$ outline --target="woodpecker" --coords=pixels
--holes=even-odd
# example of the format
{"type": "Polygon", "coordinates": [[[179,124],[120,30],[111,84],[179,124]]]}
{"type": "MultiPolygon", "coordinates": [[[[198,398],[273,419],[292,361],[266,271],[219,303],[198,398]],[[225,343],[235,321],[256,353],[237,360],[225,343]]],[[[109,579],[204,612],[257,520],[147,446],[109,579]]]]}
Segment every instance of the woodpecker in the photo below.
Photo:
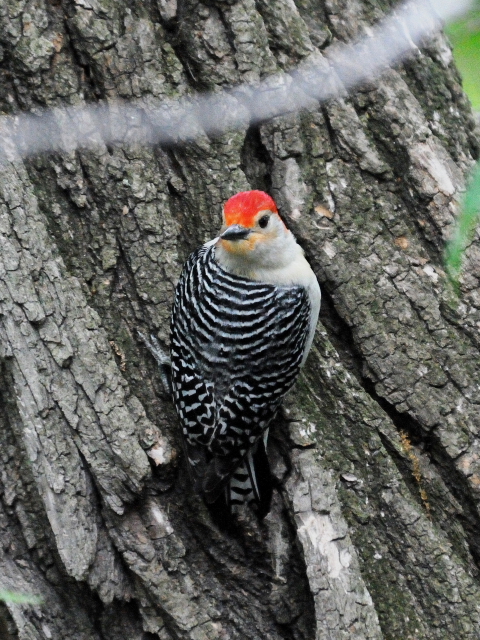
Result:
{"type": "MultiPolygon", "coordinates": [[[[171,322],[171,366],[173,399],[182,427],[186,452],[195,489],[211,504],[223,494],[233,512],[245,501],[258,506],[262,501],[255,462],[259,449],[265,447],[269,426],[286,394],[294,383],[311,347],[320,308],[320,287],[303,251],[280,217],[275,202],[267,193],[255,190],[236,194],[225,203],[220,235],[192,253],[185,264],[176,289],[171,322]]],[[[268,464],[264,455],[262,464],[268,464]]]]}

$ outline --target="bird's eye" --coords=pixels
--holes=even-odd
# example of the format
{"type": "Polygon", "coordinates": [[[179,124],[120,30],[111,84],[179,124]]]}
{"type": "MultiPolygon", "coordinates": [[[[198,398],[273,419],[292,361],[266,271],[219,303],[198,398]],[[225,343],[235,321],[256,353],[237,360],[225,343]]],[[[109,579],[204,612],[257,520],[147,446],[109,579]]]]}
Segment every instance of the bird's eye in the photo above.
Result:
{"type": "Polygon", "coordinates": [[[261,228],[266,228],[268,224],[270,217],[271,216],[266,215],[264,216],[263,216],[259,219],[258,224],[260,227],[261,228]]]}

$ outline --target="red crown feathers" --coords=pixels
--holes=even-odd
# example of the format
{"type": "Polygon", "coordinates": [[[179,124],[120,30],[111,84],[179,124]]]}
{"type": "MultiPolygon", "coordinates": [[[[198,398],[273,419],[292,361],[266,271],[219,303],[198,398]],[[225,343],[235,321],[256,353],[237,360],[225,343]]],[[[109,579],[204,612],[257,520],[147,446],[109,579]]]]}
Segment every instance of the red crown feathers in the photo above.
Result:
{"type": "Polygon", "coordinates": [[[229,199],[224,206],[224,219],[227,226],[235,224],[239,224],[247,228],[253,227],[255,223],[254,219],[258,212],[266,210],[276,213],[278,212],[275,202],[267,193],[257,190],[240,192],[229,199]]]}

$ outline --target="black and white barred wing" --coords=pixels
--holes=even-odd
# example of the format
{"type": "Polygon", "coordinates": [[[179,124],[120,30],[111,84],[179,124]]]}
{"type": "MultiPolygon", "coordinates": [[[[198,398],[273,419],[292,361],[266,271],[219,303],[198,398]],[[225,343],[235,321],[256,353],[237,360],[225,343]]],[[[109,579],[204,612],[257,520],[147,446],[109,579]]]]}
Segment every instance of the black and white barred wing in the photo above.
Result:
{"type": "MultiPolygon", "coordinates": [[[[210,447],[213,458],[206,471],[203,489],[207,499],[214,500],[220,493],[231,475],[248,453],[253,451],[257,443],[275,415],[283,398],[294,383],[300,369],[309,325],[309,302],[302,288],[271,288],[271,296],[264,300],[265,306],[261,309],[250,326],[250,332],[245,341],[230,344],[231,379],[229,387],[217,409],[217,417],[210,447]],[[248,349],[249,340],[255,345],[253,349],[248,349]]],[[[254,470],[250,468],[250,475],[254,475],[254,470]]]]}
{"type": "Polygon", "coordinates": [[[171,336],[171,353],[172,383],[175,407],[181,423],[184,443],[189,464],[189,469],[196,491],[201,491],[207,462],[208,444],[214,429],[215,419],[214,383],[206,378],[199,362],[198,350],[199,336],[197,335],[199,310],[196,301],[201,290],[202,275],[197,268],[198,258],[206,252],[204,246],[190,256],[184,267],[176,289],[172,315],[171,336]]]}
{"type": "Polygon", "coordinates": [[[217,497],[235,469],[255,445],[275,414],[283,397],[293,384],[300,368],[308,332],[310,307],[305,289],[298,287],[280,287],[256,282],[227,273],[215,261],[213,248],[203,248],[193,254],[185,266],[177,288],[172,321],[172,378],[175,402],[182,425],[191,464],[205,475],[202,488],[205,496],[210,502],[217,497]],[[208,464],[204,473],[205,460],[208,464]]]}

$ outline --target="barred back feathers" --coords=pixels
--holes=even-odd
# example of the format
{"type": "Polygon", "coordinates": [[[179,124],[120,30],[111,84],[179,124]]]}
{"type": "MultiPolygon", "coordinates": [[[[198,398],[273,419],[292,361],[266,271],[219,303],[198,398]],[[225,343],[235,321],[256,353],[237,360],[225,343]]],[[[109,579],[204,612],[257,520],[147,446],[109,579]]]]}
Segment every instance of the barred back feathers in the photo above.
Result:
{"type": "Polygon", "coordinates": [[[226,489],[227,500],[232,507],[245,501],[259,504],[262,500],[254,459],[262,460],[261,465],[268,465],[262,437],[266,432],[284,396],[294,383],[310,345],[318,314],[320,295],[318,284],[292,234],[285,228],[270,197],[262,192],[247,192],[234,197],[242,206],[241,215],[232,216],[236,209],[229,200],[226,206],[226,227],[221,236],[200,248],[188,258],[177,286],[172,316],[171,337],[172,381],[175,405],[181,422],[189,465],[195,488],[208,503],[214,502],[226,489]],[[265,235],[264,241],[261,232],[253,245],[280,240],[301,265],[290,264],[292,270],[302,274],[307,264],[308,278],[299,284],[266,282],[256,280],[254,271],[270,270],[267,276],[278,267],[267,254],[266,267],[259,251],[251,262],[255,250],[238,245],[250,241],[257,228],[256,213],[264,214],[262,225],[270,214],[278,218],[265,235]],[[221,265],[222,252],[229,251],[228,243],[233,243],[234,264],[221,265]]]}

